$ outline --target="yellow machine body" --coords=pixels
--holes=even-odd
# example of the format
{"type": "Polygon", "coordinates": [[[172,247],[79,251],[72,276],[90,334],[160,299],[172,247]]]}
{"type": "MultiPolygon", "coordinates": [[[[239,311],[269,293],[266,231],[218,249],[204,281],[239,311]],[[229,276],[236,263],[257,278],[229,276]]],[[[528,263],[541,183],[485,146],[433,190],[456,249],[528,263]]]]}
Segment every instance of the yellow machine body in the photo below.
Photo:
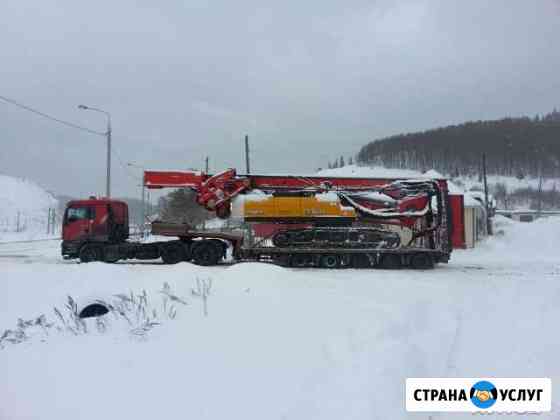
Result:
{"type": "Polygon", "coordinates": [[[356,213],[354,209],[350,207],[343,207],[339,200],[331,198],[327,199],[314,196],[269,196],[263,197],[259,196],[254,198],[246,197],[244,201],[243,212],[244,219],[247,221],[282,221],[287,219],[297,221],[313,221],[319,219],[330,219],[344,221],[352,221],[356,219],[356,213]]]}

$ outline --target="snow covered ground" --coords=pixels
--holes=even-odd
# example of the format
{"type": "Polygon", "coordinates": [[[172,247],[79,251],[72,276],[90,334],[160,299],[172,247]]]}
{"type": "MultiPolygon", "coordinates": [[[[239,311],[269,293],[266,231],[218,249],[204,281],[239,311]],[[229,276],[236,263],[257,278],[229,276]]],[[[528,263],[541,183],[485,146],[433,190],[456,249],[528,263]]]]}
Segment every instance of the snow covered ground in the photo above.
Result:
{"type": "Polygon", "coordinates": [[[486,376],[551,377],[553,382],[553,412],[538,418],[559,418],[560,392],[556,385],[560,379],[558,323],[560,319],[560,218],[549,218],[525,225],[500,219],[499,234],[473,250],[455,251],[449,264],[426,271],[288,269],[256,262],[207,268],[184,263],[169,267],[158,264],[80,264],[60,260],[58,242],[0,245],[0,334],[6,329],[17,330],[17,322],[30,337],[17,345],[4,341],[0,354],[0,419],[194,419],[466,419],[472,415],[406,413],[404,406],[404,378],[428,376],[473,377],[486,376]],[[93,319],[86,322],[88,333],[68,331],[53,312],[55,306],[63,312],[69,294],[81,304],[92,298],[124,302],[132,290],[137,306],[144,289],[150,311],[156,308],[158,325],[137,332],[145,317],[133,308],[128,313],[129,322],[109,314],[102,333],[93,319]],[[43,314],[54,327],[25,327],[25,321],[43,314]],[[205,317],[203,299],[196,293],[198,281],[211,286],[205,317]],[[177,310],[173,318],[170,304],[177,310]]]}

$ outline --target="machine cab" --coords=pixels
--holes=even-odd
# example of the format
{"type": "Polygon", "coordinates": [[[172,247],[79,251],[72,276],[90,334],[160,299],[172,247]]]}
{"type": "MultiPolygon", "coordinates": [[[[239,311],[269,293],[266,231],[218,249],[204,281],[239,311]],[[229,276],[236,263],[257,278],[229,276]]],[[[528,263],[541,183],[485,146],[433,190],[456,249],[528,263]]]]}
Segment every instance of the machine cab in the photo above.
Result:
{"type": "Polygon", "coordinates": [[[82,200],[70,201],[67,205],[64,216],[62,238],[64,242],[74,241],[82,243],[89,242],[117,243],[126,240],[129,234],[128,207],[126,203],[121,201],[102,198],[98,199],[92,197],[87,200],[82,200]]]}

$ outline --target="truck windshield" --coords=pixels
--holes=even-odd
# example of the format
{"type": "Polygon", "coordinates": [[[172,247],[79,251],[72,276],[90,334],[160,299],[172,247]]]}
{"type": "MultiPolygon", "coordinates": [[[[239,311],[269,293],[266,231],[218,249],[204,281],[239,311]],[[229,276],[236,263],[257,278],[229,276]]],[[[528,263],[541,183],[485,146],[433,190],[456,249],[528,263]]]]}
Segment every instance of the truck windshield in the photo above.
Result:
{"type": "Polygon", "coordinates": [[[95,216],[95,209],[92,207],[72,207],[68,209],[66,217],[66,222],[73,222],[78,220],[89,219],[93,219],[95,216]]]}

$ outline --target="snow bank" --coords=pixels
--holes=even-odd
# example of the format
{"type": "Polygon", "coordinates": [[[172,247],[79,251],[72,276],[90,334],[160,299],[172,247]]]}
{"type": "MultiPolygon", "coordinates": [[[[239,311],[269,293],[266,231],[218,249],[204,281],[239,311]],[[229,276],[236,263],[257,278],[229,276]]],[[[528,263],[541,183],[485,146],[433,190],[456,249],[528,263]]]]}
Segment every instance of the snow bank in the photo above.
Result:
{"type": "Polygon", "coordinates": [[[0,241],[13,240],[22,240],[46,236],[49,207],[57,210],[58,202],[54,196],[33,182],[28,180],[0,174],[0,241]]]}

